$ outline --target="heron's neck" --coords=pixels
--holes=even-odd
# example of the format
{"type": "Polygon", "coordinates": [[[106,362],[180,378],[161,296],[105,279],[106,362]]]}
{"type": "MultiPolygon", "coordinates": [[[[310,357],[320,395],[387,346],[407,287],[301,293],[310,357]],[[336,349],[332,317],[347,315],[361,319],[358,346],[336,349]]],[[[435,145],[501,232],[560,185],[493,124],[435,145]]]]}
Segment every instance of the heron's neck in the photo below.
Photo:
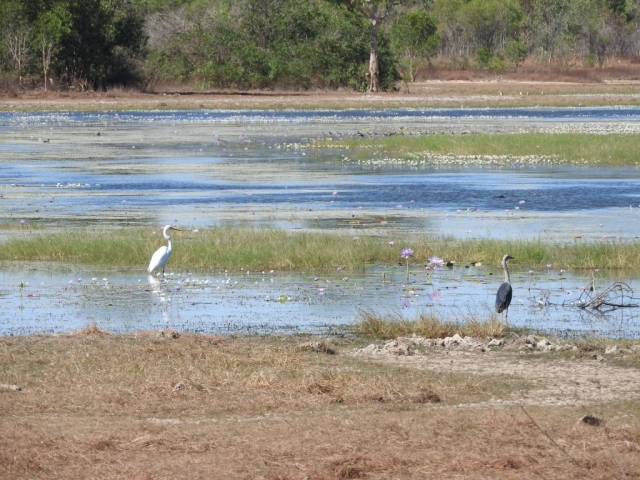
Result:
{"type": "Polygon", "coordinates": [[[508,269],[507,264],[506,262],[503,262],[504,273],[505,277],[505,282],[506,282],[510,284],[510,277],[508,269]]]}
{"type": "Polygon", "coordinates": [[[167,247],[167,251],[170,252],[172,251],[172,240],[170,236],[169,235],[165,235],[165,237],[168,243],[167,247]]]}

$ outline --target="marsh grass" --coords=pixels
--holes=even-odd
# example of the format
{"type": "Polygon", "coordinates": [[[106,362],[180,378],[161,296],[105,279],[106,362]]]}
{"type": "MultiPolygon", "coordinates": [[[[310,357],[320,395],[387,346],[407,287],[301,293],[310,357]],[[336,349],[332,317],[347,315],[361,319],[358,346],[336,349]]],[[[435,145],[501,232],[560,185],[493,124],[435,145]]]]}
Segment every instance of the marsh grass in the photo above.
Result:
{"type": "Polygon", "coordinates": [[[452,336],[456,334],[480,338],[499,338],[504,336],[507,331],[506,326],[497,317],[493,316],[485,320],[474,317],[470,317],[461,321],[452,322],[443,320],[432,314],[420,314],[414,319],[409,319],[398,313],[386,314],[380,314],[370,311],[361,311],[354,325],[350,329],[355,335],[376,339],[390,339],[415,334],[427,338],[443,338],[452,336]]]}
{"type": "Polygon", "coordinates": [[[561,162],[606,166],[638,166],[637,146],[640,142],[640,135],[635,134],[619,135],[606,135],[571,133],[528,133],[497,135],[482,134],[464,135],[447,135],[439,134],[420,136],[395,135],[381,138],[341,139],[338,145],[334,142],[322,141],[316,143],[316,147],[343,147],[350,150],[350,157],[355,159],[370,158],[372,150],[384,155],[406,157],[428,153],[432,154],[468,156],[475,155],[520,157],[535,156],[551,157],[561,162]]]}
{"type": "MultiPolygon", "coordinates": [[[[174,251],[168,265],[168,269],[206,270],[239,269],[260,270],[293,270],[340,267],[355,270],[374,264],[389,265],[401,265],[400,248],[388,246],[389,238],[362,235],[355,237],[336,234],[306,233],[292,233],[282,230],[223,227],[174,234],[174,251]]],[[[413,250],[412,265],[425,265],[433,254],[461,265],[479,262],[489,266],[498,266],[501,258],[507,252],[517,259],[511,263],[517,268],[537,268],[552,262],[554,268],[595,269],[640,269],[640,244],[610,241],[597,243],[577,242],[569,244],[549,244],[538,241],[492,240],[460,240],[444,237],[415,236],[401,240],[403,245],[410,245],[413,250]]],[[[129,268],[145,268],[153,252],[166,243],[158,231],[147,228],[128,228],[105,231],[56,233],[41,232],[7,240],[0,251],[0,261],[49,261],[129,268]]]]}
{"type": "Polygon", "coordinates": [[[37,223],[24,221],[26,223],[22,224],[18,221],[14,222],[10,222],[0,223],[0,231],[6,231],[17,232],[22,231],[27,232],[35,230],[41,230],[45,228],[37,223]]]}

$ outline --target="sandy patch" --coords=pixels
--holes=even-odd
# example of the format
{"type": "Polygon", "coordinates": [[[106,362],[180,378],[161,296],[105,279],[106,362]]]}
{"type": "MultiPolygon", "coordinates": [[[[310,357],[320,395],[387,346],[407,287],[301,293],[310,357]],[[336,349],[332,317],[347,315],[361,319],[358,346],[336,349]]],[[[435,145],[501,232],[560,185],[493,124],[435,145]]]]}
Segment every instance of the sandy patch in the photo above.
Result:
{"type": "MultiPolygon", "coordinates": [[[[519,377],[534,385],[530,390],[514,392],[508,399],[493,399],[476,405],[489,406],[503,405],[554,406],[582,406],[614,401],[637,400],[640,396],[640,373],[639,369],[616,366],[610,363],[613,358],[635,355],[640,351],[640,344],[627,350],[616,349],[604,356],[595,353],[585,358],[558,357],[557,351],[578,352],[578,347],[553,343],[540,337],[529,343],[524,339],[508,340],[503,346],[494,340],[495,346],[485,341],[478,342],[467,337],[460,342],[451,342],[446,346],[435,344],[436,340],[426,340],[419,337],[402,337],[379,345],[373,344],[363,349],[353,350],[350,354],[360,358],[368,358],[375,361],[435,372],[453,372],[484,376],[501,374],[519,377]]],[[[447,339],[439,339],[438,343],[447,343],[447,339]]]]}

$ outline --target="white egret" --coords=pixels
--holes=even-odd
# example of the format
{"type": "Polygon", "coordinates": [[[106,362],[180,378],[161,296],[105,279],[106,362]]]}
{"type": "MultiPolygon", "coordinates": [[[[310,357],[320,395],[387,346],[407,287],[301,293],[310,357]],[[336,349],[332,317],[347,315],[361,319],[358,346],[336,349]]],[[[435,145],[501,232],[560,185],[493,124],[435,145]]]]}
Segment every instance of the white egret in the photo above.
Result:
{"type": "Polygon", "coordinates": [[[500,286],[497,293],[496,297],[495,306],[497,313],[502,313],[500,312],[506,311],[505,316],[508,315],[508,309],[511,302],[512,296],[512,288],[510,282],[510,277],[507,265],[508,260],[513,259],[510,255],[505,255],[503,258],[501,263],[503,267],[505,277],[504,281],[500,286]]]}
{"type": "Polygon", "coordinates": [[[165,266],[172,252],[172,237],[167,233],[171,230],[180,231],[182,230],[171,225],[166,225],[163,229],[163,236],[167,241],[169,245],[160,247],[153,255],[150,262],[148,269],[148,273],[151,274],[157,269],[162,268],[163,276],[164,274],[165,266]]]}

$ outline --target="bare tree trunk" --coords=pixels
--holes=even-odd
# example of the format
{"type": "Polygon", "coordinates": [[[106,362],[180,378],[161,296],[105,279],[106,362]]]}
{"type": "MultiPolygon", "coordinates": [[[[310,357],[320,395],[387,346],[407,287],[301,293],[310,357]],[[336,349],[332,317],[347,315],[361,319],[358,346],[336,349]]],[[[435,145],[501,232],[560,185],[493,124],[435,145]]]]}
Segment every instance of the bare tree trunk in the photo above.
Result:
{"type": "Polygon", "coordinates": [[[49,42],[43,34],[41,41],[42,64],[44,76],[44,88],[45,92],[47,91],[48,77],[48,70],[50,65],[53,48],[53,42],[49,42]]]}
{"type": "Polygon", "coordinates": [[[18,73],[20,85],[22,83],[22,72],[27,61],[29,53],[29,29],[25,28],[17,27],[14,31],[5,33],[4,42],[10,54],[14,68],[18,73]]]}
{"type": "Polygon", "coordinates": [[[373,93],[377,93],[380,87],[379,74],[377,41],[379,28],[380,24],[376,19],[372,19],[371,22],[372,23],[370,51],[370,59],[368,75],[369,84],[368,87],[368,92],[373,93]]]}

